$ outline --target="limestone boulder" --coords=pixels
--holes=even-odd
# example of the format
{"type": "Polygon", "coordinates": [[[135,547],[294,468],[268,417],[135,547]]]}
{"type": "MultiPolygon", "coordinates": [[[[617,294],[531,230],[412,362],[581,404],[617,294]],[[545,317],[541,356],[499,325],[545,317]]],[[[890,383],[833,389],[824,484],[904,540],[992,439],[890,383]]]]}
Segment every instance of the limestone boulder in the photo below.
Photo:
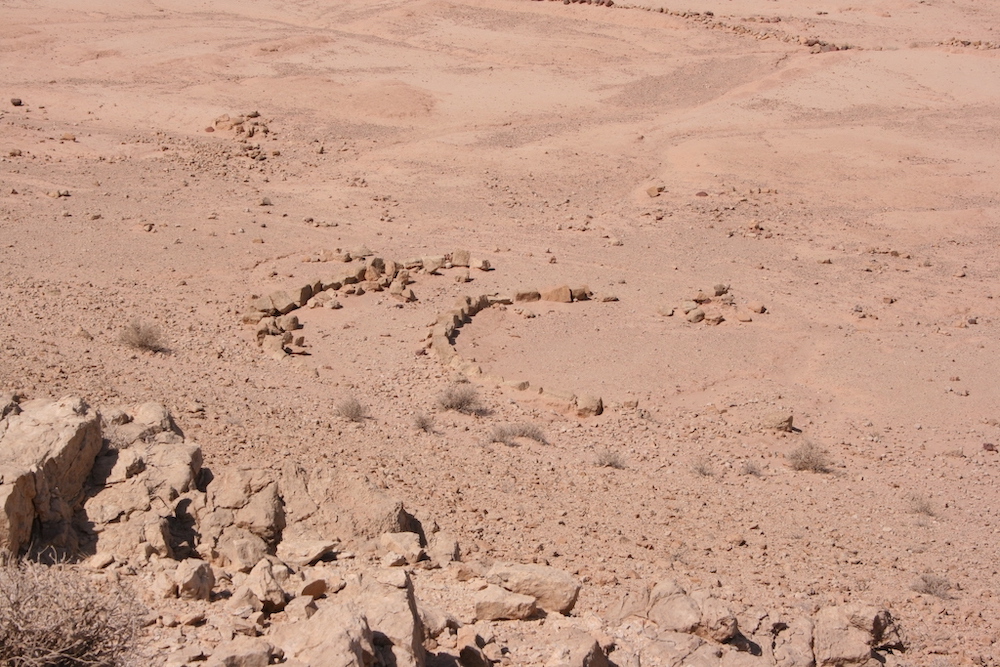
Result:
{"type": "Polygon", "coordinates": [[[195,559],[187,559],[180,562],[174,572],[174,582],[176,583],[179,597],[183,599],[196,600],[209,600],[215,583],[215,578],[213,570],[207,562],[195,559]]]}
{"type": "Polygon", "coordinates": [[[875,664],[873,651],[875,647],[889,645],[904,649],[901,634],[890,613],[873,607],[855,604],[821,608],[814,618],[813,648],[817,665],[821,667],[847,667],[869,663],[875,664]]]}
{"type": "Polygon", "coordinates": [[[261,638],[238,637],[230,641],[220,644],[213,652],[209,659],[204,663],[205,667],[268,667],[274,654],[274,646],[269,642],[261,638]]]}
{"type": "Polygon", "coordinates": [[[555,635],[552,639],[553,650],[549,659],[546,663],[546,667],[608,667],[609,663],[607,656],[597,641],[588,633],[575,628],[568,628],[555,635]]]}
{"type": "Polygon", "coordinates": [[[0,484],[0,548],[19,553],[31,540],[34,521],[40,522],[42,530],[67,539],[71,537],[65,530],[74,512],[82,504],[85,485],[103,442],[100,416],[79,398],[65,398],[57,401],[37,400],[19,404],[20,414],[10,413],[1,421],[0,442],[2,480],[0,484]]]}
{"type": "Polygon", "coordinates": [[[247,503],[237,510],[234,517],[236,526],[247,530],[256,535],[270,545],[276,544],[286,524],[283,504],[278,492],[278,484],[270,483],[248,499],[247,503]]]}
{"type": "Polygon", "coordinates": [[[571,303],[573,299],[571,289],[566,285],[551,288],[541,291],[540,296],[541,300],[563,303],[571,303]]]}
{"type": "Polygon", "coordinates": [[[240,572],[249,572],[259,561],[267,556],[269,552],[269,547],[261,538],[247,530],[234,526],[229,526],[224,529],[215,546],[215,550],[219,557],[220,564],[240,572]]]}
{"type": "Polygon", "coordinates": [[[813,623],[811,619],[804,617],[796,617],[785,620],[780,620],[774,623],[771,632],[773,639],[773,654],[776,667],[814,667],[816,663],[813,648],[813,623]]]}
{"type": "Polygon", "coordinates": [[[402,556],[408,564],[414,564],[425,558],[425,553],[420,544],[420,536],[412,532],[399,532],[397,533],[384,533],[379,536],[379,548],[380,554],[384,555],[391,552],[402,556]]]}
{"type": "Polygon", "coordinates": [[[276,553],[279,559],[288,564],[299,566],[310,565],[315,563],[331,554],[336,550],[337,542],[326,540],[285,538],[278,545],[276,553]]]}
{"type": "Polygon", "coordinates": [[[701,615],[698,626],[694,632],[700,636],[717,643],[726,643],[739,635],[739,630],[737,618],[730,608],[721,600],[708,596],[695,596],[693,596],[698,603],[701,611],[701,615]]]}
{"type": "Polygon", "coordinates": [[[699,627],[701,620],[701,609],[695,600],[685,593],[663,596],[653,602],[648,612],[648,618],[664,630],[683,633],[692,633],[699,627]]]}
{"type": "Polygon", "coordinates": [[[363,576],[360,587],[348,587],[341,595],[346,595],[364,616],[373,632],[373,642],[377,653],[383,664],[405,667],[425,667],[425,651],[423,647],[424,630],[417,607],[412,582],[404,570],[392,570],[373,576],[363,576]]]}
{"type": "Polygon", "coordinates": [[[451,254],[451,262],[454,267],[469,267],[471,260],[471,255],[469,251],[465,249],[456,249],[451,254]]]}
{"type": "Polygon", "coordinates": [[[765,429],[780,431],[793,431],[793,414],[786,412],[772,412],[765,415],[761,423],[762,427],[765,429]]]}
{"type": "Polygon", "coordinates": [[[184,442],[176,444],[151,444],[142,455],[146,472],[145,482],[151,496],[157,497],[168,503],[196,487],[196,482],[202,469],[203,457],[200,446],[194,443],[184,442]]]}
{"type": "Polygon", "coordinates": [[[322,607],[307,620],[279,625],[267,638],[283,651],[286,661],[294,660],[313,667],[372,667],[376,664],[376,651],[373,641],[373,633],[364,614],[351,602],[322,607]]]}
{"type": "Polygon", "coordinates": [[[275,575],[272,563],[265,557],[252,568],[243,585],[261,602],[262,610],[268,613],[282,610],[287,602],[285,592],[275,575]]]}
{"type": "Polygon", "coordinates": [[[492,584],[477,593],[474,598],[475,616],[478,620],[492,621],[497,620],[522,620],[534,616],[537,612],[536,600],[532,596],[515,593],[496,585],[492,584]]]}
{"type": "Polygon", "coordinates": [[[578,417],[588,417],[601,415],[604,408],[602,398],[588,394],[581,394],[576,396],[576,412],[578,417]]]}
{"type": "Polygon", "coordinates": [[[536,600],[538,607],[550,612],[569,613],[575,605],[581,588],[580,583],[569,573],[549,566],[530,564],[494,564],[487,574],[487,580],[512,592],[530,596],[536,600]]]}

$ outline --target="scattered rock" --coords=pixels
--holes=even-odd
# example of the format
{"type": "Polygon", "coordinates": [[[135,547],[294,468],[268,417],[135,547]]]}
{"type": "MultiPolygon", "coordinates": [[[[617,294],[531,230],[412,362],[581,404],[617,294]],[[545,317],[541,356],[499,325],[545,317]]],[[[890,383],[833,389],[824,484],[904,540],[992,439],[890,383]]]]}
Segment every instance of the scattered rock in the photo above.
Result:
{"type": "Polygon", "coordinates": [[[599,397],[587,394],[581,394],[576,396],[576,412],[579,417],[589,417],[599,415],[603,413],[603,400],[599,397]]]}
{"type": "Polygon", "coordinates": [[[606,655],[597,640],[587,633],[581,630],[573,628],[568,628],[561,631],[554,636],[552,641],[554,648],[550,657],[546,663],[546,667],[606,667],[610,664],[606,655]]]}
{"type": "Polygon", "coordinates": [[[451,255],[451,262],[454,267],[470,267],[471,256],[468,250],[454,250],[451,255]]]}
{"type": "Polygon", "coordinates": [[[238,637],[230,641],[220,644],[205,663],[205,667],[268,667],[274,654],[274,646],[269,642],[260,638],[238,637]]]}
{"type": "Polygon", "coordinates": [[[793,414],[785,412],[773,412],[766,414],[762,420],[762,427],[769,430],[785,431],[789,432],[793,430],[793,414]]]}
{"type": "Polygon", "coordinates": [[[571,303],[573,299],[572,292],[568,286],[565,285],[557,287],[542,291],[540,295],[541,300],[563,303],[571,303]]]}
{"type": "Polygon", "coordinates": [[[531,596],[518,594],[492,584],[476,594],[474,599],[475,607],[475,617],[480,620],[492,621],[497,620],[522,620],[534,616],[537,611],[535,598],[531,596]]]}
{"type": "Polygon", "coordinates": [[[335,541],[319,540],[292,539],[286,538],[281,541],[277,548],[277,556],[285,563],[301,566],[314,564],[334,552],[337,545],[335,541]]]}
{"type": "Polygon", "coordinates": [[[701,308],[696,308],[687,312],[686,317],[687,321],[693,323],[698,323],[705,319],[705,313],[701,308]]]}
{"type": "Polygon", "coordinates": [[[179,598],[194,600],[209,600],[215,583],[215,576],[210,564],[194,559],[186,559],[179,563],[174,573],[174,580],[177,586],[179,598]]]}
{"type": "Polygon", "coordinates": [[[569,613],[575,605],[581,586],[579,582],[571,575],[559,569],[543,565],[525,564],[494,564],[487,575],[487,580],[500,585],[512,592],[533,597],[540,608],[564,614],[569,613]]]}
{"type": "Polygon", "coordinates": [[[392,554],[401,556],[404,560],[403,564],[414,564],[425,557],[424,551],[420,545],[420,538],[418,534],[410,532],[400,532],[396,533],[383,533],[379,538],[379,547],[384,555],[392,554]]]}
{"type": "Polygon", "coordinates": [[[541,300],[541,294],[536,290],[525,290],[514,293],[514,302],[533,302],[541,300]]]}

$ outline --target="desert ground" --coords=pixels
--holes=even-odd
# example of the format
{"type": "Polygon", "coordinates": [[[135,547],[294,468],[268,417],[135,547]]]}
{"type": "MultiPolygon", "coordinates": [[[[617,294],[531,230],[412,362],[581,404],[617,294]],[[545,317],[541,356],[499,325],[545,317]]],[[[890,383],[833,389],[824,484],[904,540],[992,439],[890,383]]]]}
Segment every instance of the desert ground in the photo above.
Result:
{"type": "MultiPolygon", "coordinates": [[[[612,646],[608,609],[642,582],[671,577],[727,601],[748,633],[766,609],[807,615],[830,605],[865,603],[889,610],[906,633],[906,649],[878,654],[897,665],[996,665],[1000,657],[998,478],[1000,341],[1000,6],[976,0],[653,0],[618,4],[509,0],[152,1],[139,3],[0,0],[0,390],[29,399],[79,396],[102,411],[152,401],[168,406],[185,438],[200,445],[206,468],[348,470],[401,501],[426,529],[455,535],[465,564],[542,563],[570,572],[584,585],[572,617],[585,620],[617,665],[657,664],[612,646]],[[294,311],[303,339],[271,349],[258,345],[253,299],[311,284],[344,270],[343,252],[408,264],[414,301],[386,291],[330,290],[341,309],[316,298],[294,311]],[[432,345],[436,322],[463,296],[487,295],[491,303],[450,335],[455,360],[432,345]],[[132,322],[158,328],[164,350],[135,349],[120,338],[132,322]],[[457,386],[473,388],[480,410],[447,410],[439,396],[457,386]],[[489,441],[503,424],[533,424],[546,440],[489,441]],[[514,300],[565,286],[586,300],[514,300]],[[572,396],[601,398],[602,414],[579,415],[572,396]],[[363,404],[368,417],[354,422],[337,413],[349,397],[363,404]],[[804,446],[821,461],[794,469],[804,446]],[[452,266],[467,249],[474,267],[452,266]]],[[[547,662],[544,619],[491,624],[502,664],[541,665],[547,662]]],[[[464,622],[472,622],[452,567],[411,573],[415,587],[464,622]]],[[[226,638],[210,626],[180,631],[154,621],[142,641],[161,662],[192,636],[207,646],[226,638]]]]}

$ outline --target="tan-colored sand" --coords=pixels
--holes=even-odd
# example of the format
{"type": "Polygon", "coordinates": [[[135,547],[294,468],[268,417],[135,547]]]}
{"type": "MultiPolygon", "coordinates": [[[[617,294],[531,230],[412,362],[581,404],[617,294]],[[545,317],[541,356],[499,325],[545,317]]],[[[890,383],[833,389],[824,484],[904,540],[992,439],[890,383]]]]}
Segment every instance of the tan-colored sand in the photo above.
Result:
{"type": "Polygon", "coordinates": [[[702,581],[716,581],[737,606],[819,605],[862,598],[890,606],[911,632],[906,665],[993,664],[1000,657],[996,570],[999,455],[982,446],[1000,440],[997,385],[1000,211],[1000,9],[987,2],[721,0],[692,4],[651,0],[641,8],[508,0],[93,3],[4,2],[0,34],[0,387],[34,396],[79,394],[102,406],[157,399],[172,407],[187,436],[202,443],[208,468],[236,461],[355,467],[399,495],[423,518],[456,533],[471,558],[541,559],[589,578],[579,610],[598,610],[632,581],[674,570],[702,581]],[[334,271],[333,263],[302,262],[320,250],[362,246],[396,260],[466,248],[495,267],[460,285],[452,276],[417,276],[417,302],[400,306],[383,292],[345,298],[342,310],[300,309],[307,352],[283,363],[265,357],[240,319],[248,298],[334,271]],[[460,330],[455,348],[490,374],[603,397],[606,413],[584,421],[554,410],[525,393],[481,383],[487,418],[441,412],[436,399],[455,373],[421,351],[429,324],[461,294],[499,293],[580,284],[617,302],[536,303],[489,309],[460,330]],[[732,308],[708,304],[726,318],[716,327],[660,314],[718,283],[729,285],[737,307],[760,301],[768,311],[739,323],[732,308]],[[171,353],[138,353],[119,344],[119,332],[134,318],[160,324],[171,353]],[[552,444],[484,445],[489,429],[502,422],[537,422],[552,444]],[[807,439],[830,451],[832,474],[791,471],[784,456],[807,439]],[[270,131],[245,140],[213,121],[253,111],[270,131]],[[334,417],[333,405],[348,394],[367,404],[373,417],[360,428],[334,417]],[[949,600],[919,594],[910,587],[923,573],[944,577],[955,587],[949,600]],[[762,431],[761,418],[776,410],[792,412],[800,433],[762,431]],[[621,454],[623,471],[594,465],[603,450],[621,454]],[[435,414],[436,433],[411,428],[416,412],[435,414]],[[855,48],[817,54],[807,41],[855,48]],[[749,460],[763,475],[741,474],[749,460]]]}

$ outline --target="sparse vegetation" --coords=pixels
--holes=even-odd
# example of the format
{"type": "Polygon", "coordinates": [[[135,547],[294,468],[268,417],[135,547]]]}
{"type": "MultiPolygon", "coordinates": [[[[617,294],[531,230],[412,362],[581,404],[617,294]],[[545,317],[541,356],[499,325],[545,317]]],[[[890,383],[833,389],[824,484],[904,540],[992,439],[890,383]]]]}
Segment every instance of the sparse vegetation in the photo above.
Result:
{"type": "Polygon", "coordinates": [[[434,429],[434,422],[433,417],[421,412],[414,415],[414,424],[415,428],[426,433],[433,433],[434,429]]]}
{"type": "Polygon", "coordinates": [[[946,579],[937,575],[929,574],[924,574],[910,587],[914,591],[922,594],[931,595],[943,599],[950,599],[952,587],[951,583],[946,579]]]}
{"type": "Polygon", "coordinates": [[[64,564],[45,565],[29,561],[12,561],[0,565],[0,664],[21,667],[116,667],[132,664],[144,611],[130,594],[119,585],[103,579],[93,579],[64,564]]]}
{"type": "Polygon", "coordinates": [[[740,472],[742,475],[746,475],[758,477],[763,477],[763,472],[758,463],[750,459],[748,459],[742,462],[740,472]]]}
{"type": "Polygon", "coordinates": [[[608,449],[597,450],[596,463],[599,467],[609,467],[618,470],[626,469],[625,459],[619,454],[608,449]]]}
{"type": "Polygon", "coordinates": [[[800,471],[807,471],[817,473],[827,473],[831,472],[831,464],[826,452],[811,442],[805,442],[788,454],[787,457],[789,464],[793,470],[800,471]]]}
{"type": "Polygon", "coordinates": [[[442,408],[470,415],[483,415],[486,411],[480,401],[476,388],[470,384],[458,384],[448,387],[439,397],[439,404],[442,408]]]}
{"type": "Polygon", "coordinates": [[[541,428],[533,424],[519,423],[517,424],[504,424],[495,426],[491,431],[488,438],[488,442],[499,442],[509,446],[517,446],[516,438],[526,438],[542,444],[549,444],[541,428]]]}
{"type": "Polygon", "coordinates": [[[368,409],[354,397],[348,397],[340,402],[335,409],[337,415],[350,421],[359,423],[364,421],[368,416],[368,409]]]}
{"type": "Polygon", "coordinates": [[[936,513],[929,497],[921,494],[911,494],[909,497],[909,511],[913,513],[923,515],[929,517],[934,517],[936,513]]]}
{"type": "Polygon", "coordinates": [[[706,457],[701,457],[693,462],[691,467],[693,472],[704,477],[712,477],[715,473],[710,461],[706,457]]]}
{"type": "Polygon", "coordinates": [[[155,353],[165,353],[169,351],[162,337],[159,327],[139,320],[132,320],[121,333],[119,339],[122,344],[134,349],[148,351],[155,353]]]}

